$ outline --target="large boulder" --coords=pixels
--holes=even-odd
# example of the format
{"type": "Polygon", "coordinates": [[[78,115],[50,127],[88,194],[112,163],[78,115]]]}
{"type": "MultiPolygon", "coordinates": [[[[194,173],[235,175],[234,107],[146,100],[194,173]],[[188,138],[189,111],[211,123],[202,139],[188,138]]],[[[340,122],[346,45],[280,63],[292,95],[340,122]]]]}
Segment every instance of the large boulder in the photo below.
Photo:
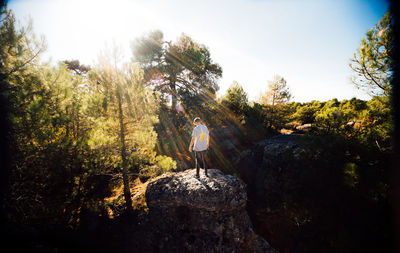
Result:
{"type": "Polygon", "coordinates": [[[154,251],[161,252],[277,252],[262,238],[254,233],[251,222],[245,208],[247,200],[246,185],[239,178],[229,175],[225,175],[218,170],[208,170],[209,177],[205,176],[202,170],[200,178],[195,177],[196,169],[192,169],[177,173],[171,173],[152,181],[148,184],[145,196],[148,208],[148,222],[153,231],[149,239],[152,241],[154,251]]]}
{"type": "Polygon", "coordinates": [[[303,137],[297,134],[289,135],[277,135],[259,142],[251,148],[244,150],[238,158],[234,162],[241,179],[248,185],[247,190],[249,200],[248,203],[248,213],[254,223],[254,229],[259,234],[266,238],[277,248],[281,251],[290,252],[302,251],[298,248],[301,240],[298,239],[301,235],[299,224],[308,224],[310,220],[305,207],[308,204],[304,202],[304,194],[311,194],[304,191],[304,186],[317,183],[312,180],[314,171],[312,167],[316,160],[320,160],[319,156],[322,151],[320,149],[312,139],[303,137]]]}
{"type": "Polygon", "coordinates": [[[266,199],[265,203],[272,205],[276,202],[280,202],[282,198],[281,195],[282,183],[290,187],[291,182],[286,179],[296,179],[303,171],[304,160],[307,156],[306,148],[308,144],[301,140],[300,135],[291,134],[293,135],[278,135],[259,142],[251,148],[243,151],[241,155],[234,162],[242,179],[251,187],[248,190],[252,196],[258,199],[266,199]]]}

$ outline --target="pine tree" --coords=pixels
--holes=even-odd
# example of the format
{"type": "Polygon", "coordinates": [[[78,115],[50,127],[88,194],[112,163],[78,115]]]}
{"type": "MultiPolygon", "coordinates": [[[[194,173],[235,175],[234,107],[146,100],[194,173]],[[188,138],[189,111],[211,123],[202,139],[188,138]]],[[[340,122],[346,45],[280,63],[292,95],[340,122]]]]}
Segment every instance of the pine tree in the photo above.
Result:
{"type": "Polygon", "coordinates": [[[228,89],[226,95],[224,96],[224,100],[227,104],[230,109],[237,114],[242,113],[246,106],[248,102],[248,96],[241,85],[238,82],[234,81],[228,89]]]}
{"type": "Polygon", "coordinates": [[[144,151],[151,152],[154,147],[156,136],[152,128],[157,119],[155,115],[156,105],[153,100],[152,91],[144,86],[143,77],[143,72],[132,64],[121,64],[121,55],[118,48],[114,47],[112,51],[109,51],[101,55],[98,65],[89,73],[89,77],[94,95],[93,102],[98,104],[100,107],[93,115],[93,128],[90,143],[93,148],[98,149],[105,149],[104,154],[109,157],[108,163],[115,167],[121,168],[124,187],[124,196],[128,213],[132,210],[132,203],[129,185],[129,171],[135,171],[134,153],[144,151]]]}
{"type": "Polygon", "coordinates": [[[222,68],[212,60],[211,55],[207,47],[192,40],[189,36],[182,34],[175,43],[164,41],[162,31],[153,31],[146,36],[136,39],[132,44],[133,60],[139,63],[141,67],[145,72],[145,80],[150,84],[155,86],[161,93],[162,97],[170,96],[172,105],[171,108],[175,108],[178,100],[182,101],[186,99],[182,96],[190,96],[195,95],[207,98],[213,97],[218,89],[217,81],[222,75],[222,68]]]}
{"type": "Polygon", "coordinates": [[[390,12],[387,12],[377,24],[366,33],[366,37],[361,40],[361,44],[357,51],[354,55],[349,65],[352,70],[357,74],[351,78],[352,82],[356,85],[356,87],[365,91],[372,96],[377,95],[389,95],[391,89],[392,67],[393,36],[392,33],[392,16],[390,12]]]}
{"type": "Polygon", "coordinates": [[[273,108],[274,106],[279,104],[283,104],[287,102],[291,99],[292,96],[287,85],[286,80],[278,75],[275,75],[273,81],[268,81],[268,89],[269,89],[266,93],[266,94],[261,97],[261,104],[268,104],[272,105],[273,108]]]}

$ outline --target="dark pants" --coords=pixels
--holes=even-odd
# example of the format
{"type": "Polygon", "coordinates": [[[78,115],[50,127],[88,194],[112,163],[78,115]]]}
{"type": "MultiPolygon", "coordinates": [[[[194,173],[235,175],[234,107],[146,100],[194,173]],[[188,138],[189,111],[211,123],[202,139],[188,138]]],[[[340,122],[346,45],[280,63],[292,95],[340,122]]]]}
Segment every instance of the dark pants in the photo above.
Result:
{"type": "Polygon", "coordinates": [[[205,169],[205,173],[207,176],[207,165],[206,163],[208,159],[207,154],[207,150],[203,150],[205,151],[195,151],[195,162],[197,175],[199,175],[200,164],[199,163],[201,162],[203,166],[204,171],[205,169]]]}

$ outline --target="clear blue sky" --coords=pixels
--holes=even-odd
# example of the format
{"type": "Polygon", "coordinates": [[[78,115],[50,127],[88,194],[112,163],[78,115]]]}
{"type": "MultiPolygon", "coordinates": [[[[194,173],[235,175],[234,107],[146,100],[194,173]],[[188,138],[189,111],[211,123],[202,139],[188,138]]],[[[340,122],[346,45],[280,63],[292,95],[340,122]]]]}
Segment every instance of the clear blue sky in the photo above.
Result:
{"type": "Polygon", "coordinates": [[[267,83],[277,74],[285,78],[292,92],[295,101],[328,100],[332,98],[347,99],[354,97],[365,99],[370,98],[362,92],[355,89],[349,80],[352,73],[348,65],[351,57],[358,47],[367,30],[376,24],[388,9],[389,5],[388,1],[370,0],[205,0],[201,1],[181,0],[64,0],[14,0],[7,3],[17,17],[23,24],[28,16],[32,17],[36,34],[44,34],[48,43],[48,49],[42,60],[51,59],[52,63],[67,59],[77,59],[86,64],[92,64],[96,61],[98,53],[108,44],[115,43],[123,48],[128,60],[130,56],[129,43],[135,38],[150,30],[161,29],[168,40],[175,40],[182,32],[187,34],[210,49],[212,58],[223,67],[223,77],[220,81],[219,96],[223,95],[228,87],[234,80],[240,83],[249,95],[250,100],[256,100],[260,93],[267,90],[267,83]]]}

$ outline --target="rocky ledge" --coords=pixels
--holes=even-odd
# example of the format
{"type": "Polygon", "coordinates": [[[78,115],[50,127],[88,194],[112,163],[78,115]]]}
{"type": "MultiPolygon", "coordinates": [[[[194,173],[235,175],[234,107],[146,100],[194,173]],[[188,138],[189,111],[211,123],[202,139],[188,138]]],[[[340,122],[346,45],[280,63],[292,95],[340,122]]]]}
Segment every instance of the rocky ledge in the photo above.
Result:
{"type": "Polygon", "coordinates": [[[225,175],[218,170],[208,170],[209,177],[205,176],[202,169],[200,178],[195,177],[195,168],[181,172],[168,174],[149,182],[146,191],[146,203],[149,208],[148,217],[149,226],[153,231],[151,236],[154,251],[163,252],[278,252],[270,246],[266,240],[254,233],[250,220],[245,208],[247,199],[246,186],[240,179],[230,175],[225,175]]]}

